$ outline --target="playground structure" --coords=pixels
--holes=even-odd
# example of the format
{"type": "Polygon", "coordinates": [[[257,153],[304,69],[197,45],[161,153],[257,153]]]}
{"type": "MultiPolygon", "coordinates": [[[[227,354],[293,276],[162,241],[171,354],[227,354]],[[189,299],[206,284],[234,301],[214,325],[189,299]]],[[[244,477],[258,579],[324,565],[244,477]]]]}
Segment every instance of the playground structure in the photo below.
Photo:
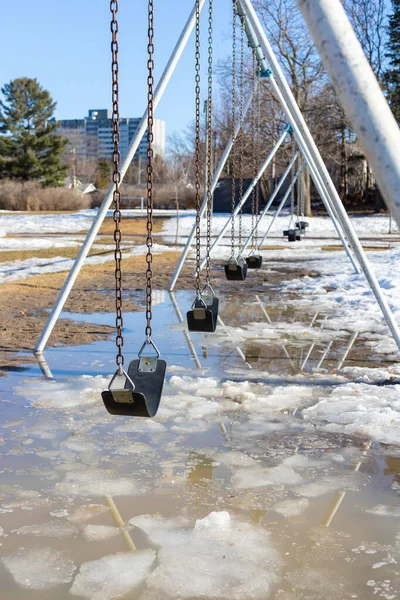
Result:
{"type": "MultiPolygon", "coordinates": [[[[368,85],[364,87],[361,75],[365,73],[365,56],[361,60],[358,49],[359,45],[350,26],[344,25],[340,0],[321,0],[307,1],[297,0],[310,27],[311,32],[318,46],[322,45],[322,34],[315,31],[317,18],[311,18],[312,8],[319,17],[319,27],[329,38],[329,45],[321,54],[337,85],[339,95],[345,105],[358,102],[362,91],[362,110],[353,106],[354,112],[359,112],[360,118],[354,120],[355,130],[362,140],[370,161],[377,175],[378,182],[385,178],[385,174],[379,173],[379,166],[385,161],[385,172],[391,171],[390,185],[382,185],[383,195],[397,222],[400,223],[399,189],[400,173],[399,160],[393,149],[400,147],[400,133],[388,106],[377,84],[373,82],[368,73],[368,85]],[[344,42],[352,48],[359,63],[354,66],[348,59],[339,78],[334,58],[344,42]],[[380,131],[376,133],[376,111],[374,107],[380,107],[385,125],[380,131]],[[347,75],[351,75],[354,88],[351,93],[344,90],[347,75]],[[335,13],[343,28],[335,25],[335,13]],[[360,135],[361,124],[366,131],[364,136],[360,135]],[[371,139],[379,133],[379,143],[371,139]],[[387,128],[391,129],[391,136],[385,136],[387,128]]],[[[263,28],[250,0],[237,0],[234,4],[249,45],[256,56],[259,70],[272,89],[287,117],[287,121],[297,145],[297,150],[286,170],[282,182],[291,170],[298,156],[304,161],[355,272],[363,272],[373,292],[388,326],[397,345],[400,350],[400,330],[330,177],[318,150],[279,65],[263,28]]],[[[35,347],[35,353],[42,353],[57,320],[113,200],[115,185],[113,181],[107,193],[35,347]]],[[[160,80],[153,93],[151,110],[155,111],[196,24],[196,18],[203,8],[206,0],[197,0],[160,80]]],[[[201,219],[206,213],[210,195],[214,191],[250,106],[254,92],[255,85],[243,105],[243,109],[213,175],[198,213],[201,219]]],[[[127,155],[120,168],[120,183],[123,178],[136,152],[148,125],[149,111],[147,107],[127,155]]],[[[196,224],[188,238],[175,272],[168,289],[173,290],[193,243],[196,233],[196,224]]],[[[265,159],[250,187],[254,188],[266,167],[278,148],[274,147],[271,156],[265,159]]],[[[209,250],[210,254],[222,238],[221,233],[209,250]]],[[[266,215],[267,209],[257,217],[257,224],[266,215]]],[[[253,231],[244,245],[249,246],[253,231]]],[[[281,143],[287,134],[287,130],[282,132],[281,143]]],[[[240,211],[241,206],[237,205],[233,212],[240,211]]],[[[245,203],[244,194],[239,203],[245,203]]],[[[224,227],[228,227],[232,214],[224,227]]]]}

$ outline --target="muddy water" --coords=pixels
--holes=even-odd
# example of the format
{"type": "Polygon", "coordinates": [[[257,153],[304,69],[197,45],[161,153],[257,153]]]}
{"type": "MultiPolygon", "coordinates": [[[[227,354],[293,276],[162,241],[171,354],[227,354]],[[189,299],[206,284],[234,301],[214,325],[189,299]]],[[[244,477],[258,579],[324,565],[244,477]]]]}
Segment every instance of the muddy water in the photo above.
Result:
{"type": "MultiPolygon", "coordinates": [[[[227,329],[219,324],[217,344],[211,335],[193,334],[189,339],[180,321],[193,300],[188,292],[178,292],[174,298],[160,292],[154,311],[155,340],[170,367],[162,407],[154,423],[108,416],[100,401],[87,403],[87,388],[93,387],[95,398],[99,397],[94,378],[113,372],[113,341],[72,348],[52,348],[46,354],[47,364],[28,366],[1,379],[1,447],[0,525],[3,529],[0,570],[1,599],[42,599],[74,597],[99,599],[114,598],[271,598],[275,600],[399,598],[400,529],[399,525],[400,449],[361,437],[326,431],[303,418],[303,410],[354,378],[354,371],[336,371],[344,367],[384,368],[390,365],[383,354],[367,352],[368,331],[357,335],[344,327],[331,333],[327,325],[332,315],[316,306],[311,311],[266,294],[250,295],[227,294],[222,297],[220,315],[227,329]],[[153,549],[157,557],[137,585],[117,586],[128,568],[115,564],[108,575],[101,558],[129,551],[133,543],[139,551],[153,549]],[[228,511],[233,521],[224,544],[207,529],[200,544],[192,532],[196,522],[214,511],[228,511]],[[283,402],[258,413],[249,391],[240,392],[240,385],[247,380],[258,382],[257,393],[269,398],[279,389],[283,402]],[[117,514],[109,509],[111,496],[124,523],[143,514],[163,516],[157,531],[145,522],[115,530],[117,514]],[[76,573],[91,560],[97,584],[87,579],[76,588],[76,573]],[[267,343],[257,335],[268,325],[267,343]],[[188,565],[185,578],[179,572],[179,565],[188,565]],[[207,555],[215,552],[218,559],[207,563],[207,555]],[[285,389],[299,401],[287,401],[285,389]],[[200,584],[195,577],[196,565],[202,576],[200,584]],[[214,582],[211,592],[203,582],[214,582]],[[91,376],[83,386],[81,376],[91,376]]],[[[143,313],[131,313],[125,319],[126,353],[133,356],[143,341],[143,313]]],[[[92,314],[92,323],[113,324],[113,315],[92,314]]],[[[89,316],[69,315],[87,321],[89,316]]]]}

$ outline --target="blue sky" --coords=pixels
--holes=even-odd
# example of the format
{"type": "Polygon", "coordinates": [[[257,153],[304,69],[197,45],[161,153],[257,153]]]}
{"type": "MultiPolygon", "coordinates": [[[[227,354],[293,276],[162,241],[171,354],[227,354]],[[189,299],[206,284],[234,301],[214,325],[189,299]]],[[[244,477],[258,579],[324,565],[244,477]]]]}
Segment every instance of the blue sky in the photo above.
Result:
{"type": "MultiPolygon", "coordinates": [[[[14,0],[3,5],[2,10],[3,27],[0,42],[2,60],[0,67],[0,85],[20,76],[36,77],[44,88],[48,89],[57,102],[56,117],[60,119],[85,117],[89,108],[110,108],[110,16],[108,0],[71,0],[67,1],[43,0],[38,3],[31,0],[14,0]]],[[[146,102],[147,2],[143,0],[120,0],[119,7],[120,31],[120,101],[121,115],[125,117],[141,116],[146,102]]],[[[192,36],[157,112],[157,116],[167,121],[167,135],[185,128],[193,118],[194,102],[194,41],[192,36]]],[[[194,4],[194,0],[155,0],[155,41],[156,81],[160,75],[194,4]]],[[[215,60],[229,54],[230,15],[231,0],[215,0],[215,60]]],[[[206,51],[207,2],[202,14],[204,59],[206,51]]],[[[203,92],[206,93],[206,82],[203,76],[203,92]]]]}

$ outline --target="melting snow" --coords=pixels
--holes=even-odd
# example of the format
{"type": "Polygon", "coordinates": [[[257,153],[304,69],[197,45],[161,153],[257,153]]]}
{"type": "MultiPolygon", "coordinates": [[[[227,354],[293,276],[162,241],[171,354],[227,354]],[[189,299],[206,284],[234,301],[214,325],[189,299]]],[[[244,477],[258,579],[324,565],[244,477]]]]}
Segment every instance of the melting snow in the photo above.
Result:
{"type": "Polygon", "coordinates": [[[122,476],[114,472],[98,469],[84,469],[82,470],[69,472],[62,481],[56,484],[55,489],[56,493],[62,493],[68,495],[82,495],[97,496],[112,495],[116,496],[123,495],[131,495],[137,493],[137,486],[133,478],[126,476],[122,476]]]}
{"type": "Polygon", "coordinates": [[[231,518],[228,512],[213,512],[203,519],[199,520],[191,527],[188,522],[182,519],[166,519],[158,515],[144,515],[131,519],[131,523],[145,531],[153,543],[160,546],[157,554],[158,564],[147,580],[143,600],[166,598],[173,600],[200,597],[217,599],[248,600],[264,600],[268,595],[271,584],[276,583],[280,565],[279,553],[271,546],[269,532],[262,528],[231,518]]]}
{"type": "Polygon", "coordinates": [[[336,432],[369,437],[382,443],[395,444],[400,444],[400,392],[397,386],[374,387],[364,384],[350,383],[333,390],[329,397],[321,400],[317,403],[303,411],[304,418],[314,423],[321,429],[332,432],[336,432]]]}
{"type": "Polygon", "coordinates": [[[5,567],[11,574],[14,578],[17,584],[26,589],[42,590],[70,582],[75,570],[75,565],[63,552],[50,547],[44,548],[37,547],[29,549],[21,548],[14,553],[6,556],[1,559],[5,567]]]}
{"type": "Polygon", "coordinates": [[[139,550],[135,552],[121,553],[105,556],[97,560],[84,563],[80,568],[79,572],[75,579],[70,591],[71,594],[90,600],[114,600],[131,593],[134,589],[142,583],[148,575],[155,560],[156,554],[154,550],[139,550]]]}

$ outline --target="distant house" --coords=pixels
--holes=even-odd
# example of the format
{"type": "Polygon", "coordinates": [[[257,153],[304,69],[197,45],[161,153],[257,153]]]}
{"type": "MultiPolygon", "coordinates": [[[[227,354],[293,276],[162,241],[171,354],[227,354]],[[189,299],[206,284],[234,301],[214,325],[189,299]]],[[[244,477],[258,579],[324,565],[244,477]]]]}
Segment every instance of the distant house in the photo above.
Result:
{"type": "Polygon", "coordinates": [[[64,182],[64,186],[68,189],[75,189],[79,193],[83,195],[95,192],[97,187],[92,183],[83,183],[75,177],[76,178],[67,177],[64,182]]]}
{"type": "MultiPolygon", "coordinates": [[[[231,213],[232,191],[232,182],[231,178],[221,178],[218,183],[214,193],[213,208],[213,213],[231,213]]],[[[251,195],[250,195],[243,208],[242,212],[246,214],[251,214],[251,195]]],[[[265,205],[266,201],[264,195],[262,186],[260,186],[260,211],[265,205]]],[[[249,178],[243,179],[243,192],[245,192],[253,180],[249,178]]],[[[239,178],[236,181],[236,195],[235,204],[238,204],[239,200],[239,178]]]]}

